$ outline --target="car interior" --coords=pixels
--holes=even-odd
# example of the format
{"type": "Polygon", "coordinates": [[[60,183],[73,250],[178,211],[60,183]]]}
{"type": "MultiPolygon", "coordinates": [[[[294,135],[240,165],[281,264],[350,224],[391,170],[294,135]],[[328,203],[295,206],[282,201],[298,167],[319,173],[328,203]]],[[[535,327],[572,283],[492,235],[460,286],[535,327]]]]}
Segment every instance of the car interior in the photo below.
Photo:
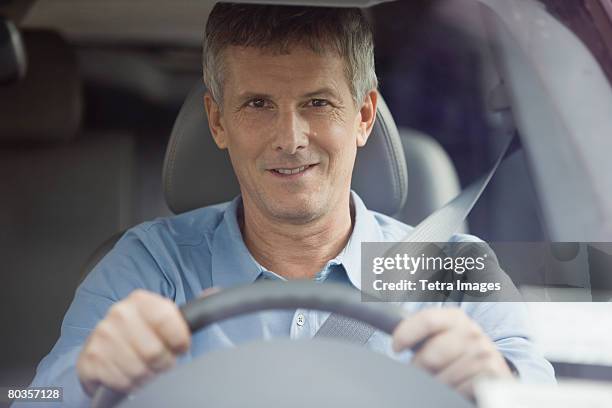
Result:
{"type": "MultiPolygon", "coordinates": [[[[11,22],[26,57],[15,63],[14,78],[0,83],[0,252],[3,268],[0,363],[0,385],[28,386],[38,364],[57,340],[63,316],[79,283],[127,229],[142,222],[230,200],[240,191],[226,153],[214,146],[202,104],[201,34],[214,1],[8,0],[0,3],[2,22],[11,22]]],[[[352,186],[370,208],[414,226],[451,200],[495,163],[505,137],[517,133],[524,147],[505,161],[459,231],[476,235],[486,241],[609,241],[612,236],[612,138],[612,7],[607,0],[562,1],[402,0],[351,2],[363,8],[374,29],[380,93],[385,99],[379,108],[376,135],[394,134],[390,137],[375,137],[358,155],[352,186]],[[548,34],[540,36],[520,30],[526,26],[539,28],[548,34]],[[520,53],[531,46],[533,53],[520,53]]],[[[612,381],[612,364],[603,360],[581,364],[553,361],[559,377],[612,381]]],[[[332,5],[341,1],[280,2],[332,5]]],[[[611,290],[612,279],[605,275],[602,285],[611,290]]]]}

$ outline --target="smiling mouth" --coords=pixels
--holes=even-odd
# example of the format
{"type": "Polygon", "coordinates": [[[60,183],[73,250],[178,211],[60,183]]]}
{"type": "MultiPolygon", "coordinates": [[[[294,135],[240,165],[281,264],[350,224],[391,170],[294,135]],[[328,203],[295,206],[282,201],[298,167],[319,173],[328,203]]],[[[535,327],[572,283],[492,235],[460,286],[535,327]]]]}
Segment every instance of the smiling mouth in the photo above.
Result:
{"type": "Polygon", "coordinates": [[[293,175],[302,173],[310,168],[314,166],[315,165],[307,165],[303,166],[294,168],[280,168],[272,169],[271,171],[278,174],[283,175],[293,175]]]}

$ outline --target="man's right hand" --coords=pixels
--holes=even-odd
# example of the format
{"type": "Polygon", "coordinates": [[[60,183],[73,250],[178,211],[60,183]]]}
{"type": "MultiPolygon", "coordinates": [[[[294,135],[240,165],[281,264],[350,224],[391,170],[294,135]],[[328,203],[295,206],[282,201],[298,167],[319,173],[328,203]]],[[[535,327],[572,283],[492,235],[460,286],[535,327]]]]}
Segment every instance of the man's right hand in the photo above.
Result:
{"type": "Polygon", "coordinates": [[[188,350],[191,339],[189,329],[176,304],[160,295],[142,290],[135,290],[124,300],[113,305],[103,320],[99,322],[85,344],[78,358],[76,369],[82,385],[86,392],[91,396],[101,384],[117,391],[128,392],[146,382],[156,374],[169,369],[175,364],[177,355],[188,350]]]}

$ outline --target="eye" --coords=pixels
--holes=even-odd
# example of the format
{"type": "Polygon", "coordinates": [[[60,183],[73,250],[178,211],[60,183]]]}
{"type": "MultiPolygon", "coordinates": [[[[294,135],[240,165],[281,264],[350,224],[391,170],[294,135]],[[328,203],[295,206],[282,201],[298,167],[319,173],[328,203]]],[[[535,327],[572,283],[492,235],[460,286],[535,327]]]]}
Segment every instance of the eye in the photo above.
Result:
{"type": "Polygon", "coordinates": [[[330,105],[330,102],[324,99],[312,99],[309,103],[311,106],[316,107],[326,107],[330,105]]]}
{"type": "Polygon", "coordinates": [[[252,108],[261,109],[266,107],[266,100],[262,98],[254,98],[247,102],[247,106],[252,108]]]}

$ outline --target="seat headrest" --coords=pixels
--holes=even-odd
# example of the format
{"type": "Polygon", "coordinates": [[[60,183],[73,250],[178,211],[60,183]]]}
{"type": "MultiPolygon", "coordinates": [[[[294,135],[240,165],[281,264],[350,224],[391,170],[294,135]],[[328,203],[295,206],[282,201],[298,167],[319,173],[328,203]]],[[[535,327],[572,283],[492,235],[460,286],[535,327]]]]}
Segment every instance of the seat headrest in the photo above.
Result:
{"type": "MultiPolygon", "coordinates": [[[[211,135],[203,104],[204,86],[200,83],[193,88],[183,105],[174,124],[165,157],[163,175],[164,192],[168,206],[175,213],[180,213],[201,207],[230,200],[240,193],[238,184],[226,150],[218,149],[211,135]]],[[[401,141],[394,121],[385,103],[380,96],[378,105],[377,118],[367,145],[358,150],[353,176],[352,187],[361,197],[369,209],[389,215],[395,215],[403,207],[407,193],[407,169],[401,141]]]]}
{"type": "Polygon", "coordinates": [[[0,142],[18,143],[23,142],[43,142],[65,140],[75,137],[80,127],[82,115],[82,88],[79,76],[77,58],[75,53],[66,41],[58,34],[51,31],[37,30],[23,32],[23,39],[28,57],[28,70],[23,80],[0,87],[0,142]]]}

